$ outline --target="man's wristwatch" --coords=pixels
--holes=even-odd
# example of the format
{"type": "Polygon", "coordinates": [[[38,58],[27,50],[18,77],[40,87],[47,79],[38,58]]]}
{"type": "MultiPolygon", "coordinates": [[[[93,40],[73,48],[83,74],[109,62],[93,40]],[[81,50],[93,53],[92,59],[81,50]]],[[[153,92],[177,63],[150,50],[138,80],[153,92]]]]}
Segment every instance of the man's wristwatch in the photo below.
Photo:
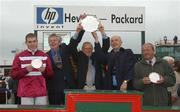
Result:
{"type": "Polygon", "coordinates": [[[127,84],[128,82],[128,80],[124,80],[123,83],[127,84]]]}

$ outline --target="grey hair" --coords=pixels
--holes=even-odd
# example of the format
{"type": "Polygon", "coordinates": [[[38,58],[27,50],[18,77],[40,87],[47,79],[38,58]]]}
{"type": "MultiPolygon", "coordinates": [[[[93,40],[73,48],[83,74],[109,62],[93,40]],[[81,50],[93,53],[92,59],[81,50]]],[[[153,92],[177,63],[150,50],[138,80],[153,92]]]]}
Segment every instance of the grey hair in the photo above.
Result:
{"type": "Polygon", "coordinates": [[[82,46],[82,48],[83,50],[86,44],[87,46],[87,44],[91,46],[92,50],[93,49],[93,45],[89,42],[84,42],[82,46]]]}
{"type": "Polygon", "coordinates": [[[167,61],[173,61],[174,63],[175,59],[173,57],[169,56],[164,56],[163,59],[167,61]]]}
{"type": "Polygon", "coordinates": [[[143,43],[143,47],[145,45],[149,45],[152,49],[154,52],[155,50],[155,48],[153,44],[151,43],[146,43],[144,44],[143,43]]]}
{"type": "Polygon", "coordinates": [[[49,35],[48,40],[52,37],[57,37],[60,43],[62,40],[62,38],[56,34],[55,33],[51,33],[53,34],[49,35]]]}

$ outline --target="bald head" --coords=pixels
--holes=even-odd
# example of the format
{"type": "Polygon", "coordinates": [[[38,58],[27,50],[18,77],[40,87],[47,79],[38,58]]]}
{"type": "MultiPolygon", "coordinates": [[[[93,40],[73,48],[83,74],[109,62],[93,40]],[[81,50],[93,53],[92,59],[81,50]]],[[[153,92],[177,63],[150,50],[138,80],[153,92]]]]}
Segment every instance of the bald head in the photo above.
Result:
{"type": "Polygon", "coordinates": [[[114,49],[119,49],[121,47],[122,43],[121,37],[117,35],[115,35],[111,37],[111,47],[114,49]]]}

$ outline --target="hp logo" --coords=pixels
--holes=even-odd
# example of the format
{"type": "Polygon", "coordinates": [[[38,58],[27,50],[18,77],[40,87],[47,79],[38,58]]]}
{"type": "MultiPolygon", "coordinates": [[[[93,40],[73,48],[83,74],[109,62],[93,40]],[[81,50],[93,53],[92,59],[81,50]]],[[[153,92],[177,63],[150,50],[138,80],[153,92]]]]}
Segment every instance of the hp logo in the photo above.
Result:
{"type": "Polygon", "coordinates": [[[37,19],[36,17],[37,23],[38,24],[63,24],[63,8],[49,8],[39,7],[38,6],[37,11],[36,15],[37,13],[37,19]]]}
{"type": "Polygon", "coordinates": [[[42,16],[43,21],[47,23],[48,24],[52,24],[56,22],[59,16],[57,11],[55,9],[51,8],[48,8],[43,11],[41,16],[42,16]]]}

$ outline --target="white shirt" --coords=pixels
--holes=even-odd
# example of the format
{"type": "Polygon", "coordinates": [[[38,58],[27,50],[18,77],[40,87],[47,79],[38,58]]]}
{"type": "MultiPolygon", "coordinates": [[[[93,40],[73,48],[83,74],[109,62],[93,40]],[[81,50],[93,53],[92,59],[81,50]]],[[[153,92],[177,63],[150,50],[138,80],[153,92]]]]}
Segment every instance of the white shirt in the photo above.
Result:
{"type": "Polygon", "coordinates": [[[146,61],[149,65],[149,63],[151,60],[151,65],[153,66],[155,64],[156,60],[156,58],[154,57],[150,60],[147,60],[146,61]]]}
{"type": "Polygon", "coordinates": [[[93,65],[92,66],[92,61],[90,58],[88,64],[88,69],[86,77],[86,84],[89,86],[93,86],[93,85],[95,81],[95,69],[93,65]]]}

